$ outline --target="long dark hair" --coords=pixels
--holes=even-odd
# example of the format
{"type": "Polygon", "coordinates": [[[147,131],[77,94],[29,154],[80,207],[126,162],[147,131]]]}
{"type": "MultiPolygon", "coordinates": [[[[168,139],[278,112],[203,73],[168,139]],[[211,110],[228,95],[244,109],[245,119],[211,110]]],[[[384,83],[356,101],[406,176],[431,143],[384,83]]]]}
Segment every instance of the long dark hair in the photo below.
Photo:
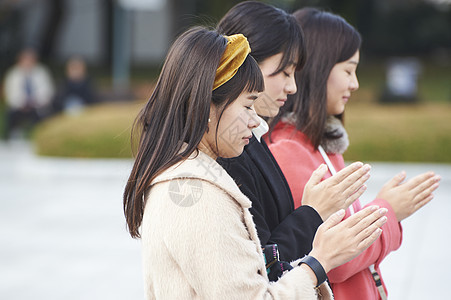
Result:
{"type": "MultiPolygon", "coordinates": [[[[361,37],[357,30],[353,27],[340,16],[313,8],[304,8],[292,13],[304,33],[305,45],[307,49],[307,60],[302,70],[296,73],[297,93],[293,95],[288,95],[288,100],[278,116],[271,121],[271,130],[282,117],[286,116],[290,113],[294,115],[296,128],[306,134],[316,150],[324,137],[332,139],[342,137],[334,132],[325,132],[325,128],[327,116],[327,81],[330,73],[335,64],[345,61],[352,57],[361,46],[361,37]]],[[[338,118],[342,121],[342,114],[338,118]]]]}
{"type": "Polygon", "coordinates": [[[283,57],[279,66],[273,75],[279,73],[294,63],[297,69],[301,69],[305,61],[305,50],[302,31],[300,27],[298,26],[294,17],[283,10],[261,2],[253,1],[246,1],[238,4],[231,8],[218,23],[217,29],[220,33],[228,35],[241,33],[247,37],[251,48],[251,54],[259,64],[267,58],[279,53],[283,53],[283,57]]]}
{"type": "Polygon", "coordinates": [[[227,44],[226,38],[215,31],[211,31],[200,27],[195,27],[182,34],[174,43],[170,49],[155,88],[149,100],[136,119],[132,131],[132,140],[137,136],[139,143],[134,165],[124,191],[123,202],[124,212],[130,234],[135,238],[140,237],[139,228],[142,221],[145,203],[145,194],[150,188],[152,180],[159,174],[171,166],[185,159],[196,150],[207,128],[211,102],[221,110],[220,117],[227,106],[235,100],[244,91],[264,91],[263,77],[257,63],[252,57],[248,56],[233,78],[212,92],[216,71],[227,44]]]}

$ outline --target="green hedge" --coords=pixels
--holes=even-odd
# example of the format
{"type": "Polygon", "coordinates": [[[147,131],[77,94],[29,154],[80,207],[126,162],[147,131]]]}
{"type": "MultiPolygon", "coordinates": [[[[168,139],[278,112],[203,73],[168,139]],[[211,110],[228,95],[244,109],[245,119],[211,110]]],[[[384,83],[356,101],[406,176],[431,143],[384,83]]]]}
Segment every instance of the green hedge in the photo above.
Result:
{"type": "Polygon", "coordinates": [[[348,107],[346,112],[345,121],[350,140],[350,146],[344,156],[346,160],[385,161],[420,162],[442,162],[451,163],[451,104],[444,103],[405,105],[389,105],[385,106],[372,104],[361,104],[357,103],[348,107]]]}
{"type": "Polygon", "coordinates": [[[77,115],[69,115],[61,114],[47,120],[38,125],[33,134],[33,139],[36,151],[39,155],[50,156],[72,157],[115,158],[126,158],[131,157],[130,136],[131,127],[135,118],[143,104],[134,102],[132,103],[123,103],[101,104],[87,108],[81,113],[77,115]]]}
{"type": "MultiPolygon", "coordinates": [[[[418,104],[412,105],[382,105],[355,100],[348,104],[345,119],[345,123],[351,141],[349,149],[345,154],[345,159],[349,161],[359,160],[364,161],[399,161],[422,162],[440,162],[451,163],[451,104],[441,103],[418,104]]],[[[77,116],[60,115],[46,121],[38,126],[35,131],[33,137],[37,153],[41,155],[71,157],[111,157],[124,158],[131,157],[130,136],[130,128],[143,103],[133,103],[98,104],[77,116]]]]}

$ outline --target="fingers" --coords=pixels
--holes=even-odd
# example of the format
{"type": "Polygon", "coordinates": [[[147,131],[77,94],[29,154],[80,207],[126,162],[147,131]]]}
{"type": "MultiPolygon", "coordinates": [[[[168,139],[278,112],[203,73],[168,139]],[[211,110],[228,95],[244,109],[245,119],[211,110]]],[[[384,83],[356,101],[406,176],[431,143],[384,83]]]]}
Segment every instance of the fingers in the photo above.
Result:
{"type": "Polygon", "coordinates": [[[427,197],[439,187],[439,182],[436,182],[426,188],[418,194],[417,195],[415,198],[415,200],[420,201],[427,197]]]}
{"type": "Polygon", "coordinates": [[[320,183],[323,177],[324,177],[328,170],[327,166],[325,164],[321,164],[312,174],[306,185],[316,185],[320,183]]]}
{"type": "Polygon", "coordinates": [[[326,220],[320,227],[322,227],[324,231],[326,231],[331,228],[335,226],[340,223],[345,215],[345,211],[344,209],[340,209],[340,210],[333,214],[328,218],[326,220]]]}
{"type": "Polygon", "coordinates": [[[439,186],[439,182],[436,182],[415,196],[413,200],[413,205],[414,211],[416,211],[428,203],[433,199],[433,195],[432,194],[439,186]]]}
{"type": "Polygon", "coordinates": [[[393,188],[397,186],[403,181],[405,180],[406,176],[406,175],[405,171],[402,171],[389,180],[384,186],[384,187],[389,188],[393,188]]]}
{"type": "Polygon", "coordinates": [[[346,179],[343,184],[345,188],[345,189],[343,193],[348,197],[350,196],[363,186],[363,185],[370,177],[369,171],[371,170],[371,166],[369,165],[364,165],[359,171],[355,172],[346,179]]]}
{"type": "Polygon", "coordinates": [[[442,178],[438,175],[429,178],[419,184],[412,189],[411,191],[417,195],[424,192],[432,193],[435,189],[437,189],[439,185],[439,182],[441,179],[442,178]]]}
{"type": "Polygon", "coordinates": [[[382,231],[380,228],[382,226],[387,222],[387,217],[384,215],[389,211],[385,208],[380,208],[377,206],[369,206],[356,213],[340,223],[339,226],[344,226],[340,228],[340,232],[347,232],[350,239],[358,246],[357,250],[360,252],[366,248],[379,237],[382,231]]]}
{"type": "Polygon", "coordinates": [[[351,216],[342,222],[343,226],[350,227],[355,227],[358,223],[375,213],[379,208],[378,206],[372,205],[361,210],[351,216]]]}
{"type": "Polygon", "coordinates": [[[356,171],[361,169],[363,167],[363,163],[361,162],[355,162],[344,168],[338,172],[332,177],[333,179],[334,184],[337,184],[345,180],[345,179],[356,171]]]}
{"type": "Polygon", "coordinates": [[[360,223],[355,226],[363,226],[363,227],[356,236],[358,240],[362,240],[362,241],[366,239],[370,236],[387,222],[387,218],[385,215],[387,211],[387,209],[383,208],[381,208],[370,216],[365,219],[360,223]],[[373,222],[371,221],[374,220],[373,222]]]}
{"type": "Polygon", "coordinates": [[[415,204],[414,208],[416,212],[418,210],[430,202],[434,197],[434,195],[429,195],[429,196],[415,204]]]}
{"type": "Polygon", "coordinates": [[[434,172],[427,172],[416,176],[409,180],[405,183],[406,185],[409,189],[410,190],[414,189],[426,181],[427,181],[435,176],[434,172]]]}
{"type": "Polygon", "coordinates": [[[364,239],[358,244],[358,248],[360,251],[364,251],[366,249],[378,239],[382,233],[382,229],[380,228],[378,228],[372,232],[371,235],[370,235],[364,239]]]}
{"type": "Polygon", "coordinates": [[[347,208],[359,198],[367,189],[368,188],[364,185],[362,185],[357,191],[352,194],[346,199],[344,203],[345,207],[346,208],[347,208]]]}

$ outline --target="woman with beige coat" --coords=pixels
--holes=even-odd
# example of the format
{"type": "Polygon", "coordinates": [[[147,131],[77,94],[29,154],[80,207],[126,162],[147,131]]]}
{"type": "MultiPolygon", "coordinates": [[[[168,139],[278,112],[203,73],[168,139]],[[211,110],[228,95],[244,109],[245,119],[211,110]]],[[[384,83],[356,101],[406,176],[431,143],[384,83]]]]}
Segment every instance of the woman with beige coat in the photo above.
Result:
{"type": "Polygon", "coordinates": [[[326,282],[326,272],[356,256],[370,245],[381,233],[380,227],[385,223],[385,209],[370,207],[341,222],[345,211],[336,212],[320,226],[313,242],[313,248],[309,255],[291,263],[292,269],[286,271],[278,281],[270,283],[267,276],[265,261],[249,208],[251,204],[225,170],[214,160],[218,157],[234,157],[240,155],[252,135],[251,130],[260,124],[252,105],[264,88],[262,75],[256,62],[249,54],[250,48],[246,38],[241,34],[226,36],[201,28],[194,28],[181,35],[171,47],[153,94],[136,120],[134,131],[140,137],[136,159],[124,192],[124,210],[131,237],[142,237],[142,248],[145,291],[148,299],[333,299],[331,291],[326,282]]]}

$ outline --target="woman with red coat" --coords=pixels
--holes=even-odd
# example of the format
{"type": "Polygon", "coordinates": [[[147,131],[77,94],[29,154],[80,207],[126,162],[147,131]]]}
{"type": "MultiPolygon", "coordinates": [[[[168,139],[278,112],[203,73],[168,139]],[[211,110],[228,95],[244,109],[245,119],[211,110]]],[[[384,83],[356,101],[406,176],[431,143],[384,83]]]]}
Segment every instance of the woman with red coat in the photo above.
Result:
{"type": "MultiPolygon", "coordinates": [[[[357,90],[359,86],[356,74],[356,69],[359,62],[359,50],[361,43],[361,38],[358,32],[342,18],[336,15],[311,8],[304,8],[293,13],[303,31],[307,50],[307,61],[302,71],[296,73],[297,93],[290,96],[280,115],[272,121],[269,139],[270,143],[269,147],[285,176],[292,192],[295,208],[301,205],[305,186],[312,172],[322,164],[327,163],[330,173],[325,177],[330,177],[345,167],[342,155],[349,143],[342,121],[345,107],[353,91],[357,90]]],[[[402,240],[402,228],[400,222],[433,199],[432,193],[439,185],[440,177],[431,172],[419,175],[405,182],[406,175],[402,172],[394,177],[382,187],[377,196],[369,205],[377,205],[388,209],[388,221],[383,227],[383,233],[373,245],[353,260],[330,271],[328,277],[336,299],[386,299],[386,289],[380,277],[379,263],[391,252],[399,248],[402,240]]],[[[363,208],[357,199],[346,211],[346,218],[363,208]]]]}

